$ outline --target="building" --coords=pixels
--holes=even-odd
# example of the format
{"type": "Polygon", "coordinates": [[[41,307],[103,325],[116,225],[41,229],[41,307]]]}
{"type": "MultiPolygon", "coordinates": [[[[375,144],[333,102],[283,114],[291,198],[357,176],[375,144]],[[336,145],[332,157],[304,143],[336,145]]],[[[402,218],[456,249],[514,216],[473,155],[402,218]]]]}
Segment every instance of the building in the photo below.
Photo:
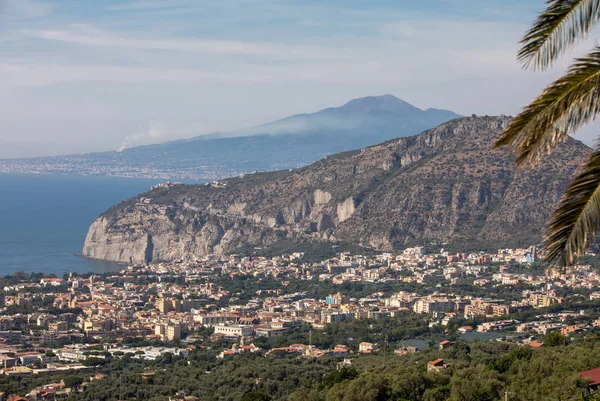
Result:
{"type": "Polygon", "coordinates": [[[255,335],[258,337],[264,337],[268,339],[282,336],[286,329],[284,328],[262,327],[256,327],[254,331],[255,331],[255,335]]]}
{"type": "Polygon", "coordinates": [[[327,296],[325,301],[327,305],[337,304],[338,305],[343,305],[347,304],[351,301],[350,300],[348,296],[344,296],[339,293],[338,293],[334,295],[329,295],[327,296]]]}
{"type": "Polygon", "coordinates": [[[6,342],[11,343],[18,343],[22,341],[22,333],[19,331],[0,331],[0,339],[4,339],[6,342]]]}
{"type": "MultiPolygon", "coordinates": [[[[71,349],[65,348],[66,349],[58,350],[54,351],[57,357],[60,361],[69,362],[79,362],[88,359],[88,355],[84,354],[84,352],[80,350],[71,349]]],[[[94,356],[97,357],[99,356],[94,356]]]]}
{"type": "Polygon", "coordinates": [[[427,367],[427,372],[429,373],[438,372],[447,367],[447,366],[442,359],[435,359],[437,360],[430,361],[428,362],[427,367]]]}
{"type": "Polygon", "coordinates": [[[106,332],[111,331],[114,327],[114,322],[109,319],[88,319],[84,321],[83,328],[87,333],[92,332],[106,332]]]}
{"type": "Polygon", "coordinates": [[[170,341],[177,341],[181,339],[181,326],[176,324],[166,324],[162,323],[155,326],[155,335],[160,335],[163,340],[170,341]]]}
{"type": "Polygon", "coordinates": [[[476,330],[478,332],[484,332],[497,331],[502,330],[514,325],[519,324],[518,320],[500,320],[502,321],[485,322],[479,325],[476,330]]]}
{"type": "Polygon", "coordinates": [[[416,347],[410,346],[403,346],[394,350],[394,353],[398,355],[405,355],[418,352],[420,350],[416,347]]]}
{"type": "Polygon", "coordinates": [[[170,300],[163,298],[158,298],[156,302],[156,307],[160,312],[164,314],[167,313],[172,310],[172,305],[170,301],[170,300]]]}
{"type": "Polygon", "coordinates": [[[171,341],[177,341],[181,339],[181,326],[179,325],[168,325],[166,328],[165,336],[166,340],[171,341]]]}
{"type": "Polygon", "coordinates": [[[377,350],[377,345],[373,343],[367,342],[361,342],[359,345],[359,352],[362,353],[369,353],[376,352],[377,350]]]}
{"type": "Polygon", "coordinates": [[[60,278],[54,278],[49,277],[45,278],[42,278],[40,282],[40,284],[44,286],[45,287],[50,285],[51,286],[59,286],[63,284],[64,283],[64,279],[60,278]]]}
{"type": "Polygon", "coordinates": [[[48,330],[56,332],[63,331],[67,331],[68,329],[68,323],[65,321],[56,321],[48,324],[48,330]]]}
{"type": "Polygon", "coordinates": [[[17,362],[17,359],[13,357],[7,356],[9,355],[0,354],[0,366],[7,368],[11,367],[16,366],[17,362]]]}
{"type": "Polygon", "coordinates": [[[200,316],[199,319],[200,323],[205,326],[214,326],[222,324],[226,322],[228,318],[224,315],[212,314],[214,315],[210,315],[200,316]]]}
{"type": "Polygon", "coordinates": [[[530,305],[534,307],[535,308],[539,308],[546,307],[550,306],[558,301],[556,298],[551,296],[547,294],[531,293],[529,301],[530,305]]]}
{"type": "Polygon", "coordinates": [[[329,324],[335,322],[342,322],[346,320],[352,319],[354,315],[351,313],[345,313],[340,311],[334,310],[323,310],[321,313],[321,319],[322,323],[327,323],[329,324]]]}
{"type": "Polygon", "coordinates": [[[338,362],[336,366],[336,370],[338,370],[338,371],[344,368],[349,368],[352,366],[352,362],[351,359],[348,358],[344,358],[342,362],[338,362]]]}
{"type": "Polygon", "coordinates": [[[215,334],[222,334],[228,337],[241,337],[252,336],[254,333],[254,327],[250,326],[242,325],[233,325],[219,324],[215,326],[215,334]]]}
{"type": "Polygon", "coordinates": [[[37,362],[42,362],[43,360],[44,354],[43,354],[36,352],[21,352],[23,353],[18,353],[16,354],[16,358],[20,361],[21,365],[31,365],[37,362]]]}
{"type": "Polygon", "coordinates": [[[449,301],[447,298],[422,298],[417,300],[413,306],[413,311],[416,313],[421,314],[444,313],[448,311],[454,311],[455,306],[453,302],[449,301]]]}

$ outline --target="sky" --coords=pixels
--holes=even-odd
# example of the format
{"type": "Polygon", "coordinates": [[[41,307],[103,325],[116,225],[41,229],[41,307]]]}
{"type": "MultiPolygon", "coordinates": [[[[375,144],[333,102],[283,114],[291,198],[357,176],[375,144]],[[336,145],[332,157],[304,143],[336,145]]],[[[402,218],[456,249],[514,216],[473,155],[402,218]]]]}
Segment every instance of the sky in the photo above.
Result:
{"type": "MultiPolygon", "coordinates": [[[[390,93],[421,108],[445,108],[464,115],[515,114],[564,70],[573,56],[583,54],[590,46],[589,41],[576,48],[549,72],[524,71],[515,59],[519,40],[545,3],[541,0],[137,0],[0,0],[0,157],[23,157],[100,151],[246,128],[292,115],[340,105],[354,98],[390,93]]],[[[578,138],[592,145],[596,130],[583,131],[578,138]]]]}

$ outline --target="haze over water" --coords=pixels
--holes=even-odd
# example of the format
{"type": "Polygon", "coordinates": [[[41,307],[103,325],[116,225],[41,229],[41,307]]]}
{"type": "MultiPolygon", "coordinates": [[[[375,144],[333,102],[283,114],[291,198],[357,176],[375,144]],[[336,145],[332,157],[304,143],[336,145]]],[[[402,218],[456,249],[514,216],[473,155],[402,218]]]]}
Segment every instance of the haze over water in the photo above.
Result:
{"type": "Polygon", "coordinates": [[[134,179],[110,177],[6,174],[0,174],[0,275],[6,275],[19,271],[53,273],[60,276],[66,272],[101,272],[118,270],[122,266],[112,263],[90,260],[73,255],[81,252],[89,225],[96,217],[110,207],[125,199],[146,191],[152,186],[164,180],[152,179],[134,179]]]}

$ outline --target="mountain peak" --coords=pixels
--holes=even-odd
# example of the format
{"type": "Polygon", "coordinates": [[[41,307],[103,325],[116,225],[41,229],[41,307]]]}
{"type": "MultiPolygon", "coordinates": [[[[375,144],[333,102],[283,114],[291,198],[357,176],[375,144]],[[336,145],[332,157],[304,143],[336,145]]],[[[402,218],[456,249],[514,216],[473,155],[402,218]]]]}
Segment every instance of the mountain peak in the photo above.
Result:
{"type": "Polygon", "coordinates": [[[379,96],[371,96],[354,99],[341,106],[340,110],[349,113],[365,113],[388,112],[397,114],[412,115],[423,112],[422,110],[399,98],[390,94],[387,94],[379,96]]]}

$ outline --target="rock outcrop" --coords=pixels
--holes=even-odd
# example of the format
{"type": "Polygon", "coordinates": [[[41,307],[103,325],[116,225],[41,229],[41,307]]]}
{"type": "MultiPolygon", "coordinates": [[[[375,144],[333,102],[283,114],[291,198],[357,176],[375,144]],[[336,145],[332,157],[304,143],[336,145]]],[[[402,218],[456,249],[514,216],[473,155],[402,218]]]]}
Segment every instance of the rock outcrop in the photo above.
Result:
{"type": "Polygon", "coordinates": [[[153,190],[115,206],[103,214],[91,225],[83,250],[84,256],[127,263],[166,261],[214,253],[228,253],[244,245],[268,246],[283,240],[300,241],[312,240],[349,242],[380,249],[392,249],[412,244],[437,241],[496,247],[531,244],[539,241],[545,221],[577,167],[582,164],[590,149],[578,141],[570,138],[535,168],[516,168],[508,149],[492,149],[493,142],[510,121],[508,117],[470,117],[451,121],[417,136],[397,139],[364,149],[329,156],[309,166],[294,170],[251,174],[206,185],[181,185],[153,190]]]}

